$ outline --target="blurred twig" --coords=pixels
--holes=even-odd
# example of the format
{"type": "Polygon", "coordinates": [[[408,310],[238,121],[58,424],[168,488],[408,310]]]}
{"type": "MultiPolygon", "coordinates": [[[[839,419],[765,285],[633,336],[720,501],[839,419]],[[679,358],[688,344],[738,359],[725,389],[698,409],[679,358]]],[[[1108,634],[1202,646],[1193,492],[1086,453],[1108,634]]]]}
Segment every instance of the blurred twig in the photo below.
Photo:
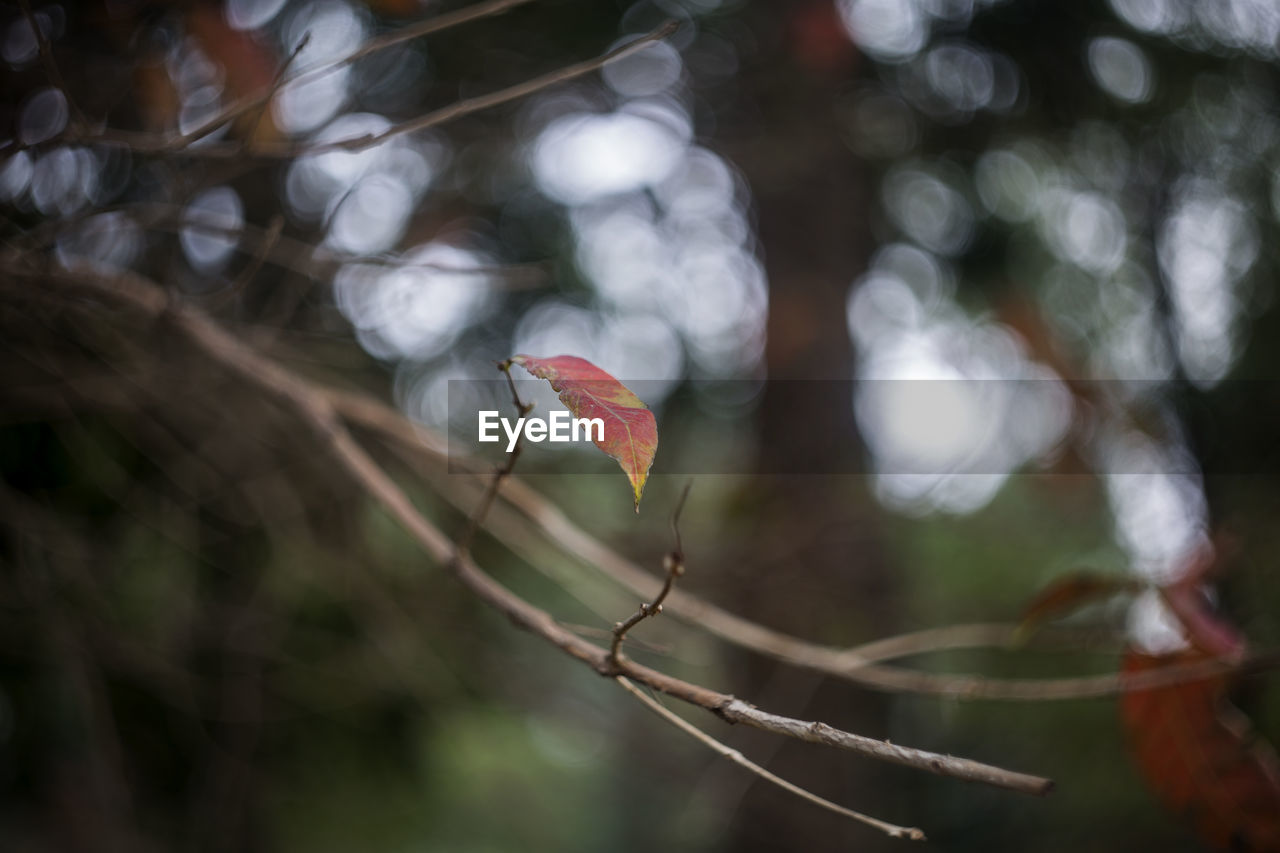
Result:
{"type": "MultiPolygon", "coordinates": [[[[401,269],[419,269],[459,276],[488,276],[499,280],[503,288],[514,290],[535,287],[547,278],[546,263],[453,265],[407,259],[390,254],[347,254],[276,233],[273,223],[265,229],[248,222],[228,226],[214,214],[163,203],[140,202],[91,211],[88,215],[112,212],[129,215],[143,228],[177,234],[189,229],[207,234],[242,240],[248,244],[239,251],[253,253],[251,265],[258,259],[318,281],[328,281],[342,265],[362,265],[401,269]]],[[[23,248],[30,250],[43,249],[52,245],[58,234],[82,220],[74,218],[67,220],[49,220],[26,233],[22,240],[23,248]]],[[[22,252],[16,252],[12,256],[17,259],[22,252]]]]}
{"type": "Polygon", "coordinates": [[[272,218],[250,261],[238,275],[233,283],[221,296],[220,301],[227,301],[236,297],[247,289],[258,272],[279,241],[284,224],[284,217],[277,213],[272,218]]]}
{"type": "MultiPolygon", "coordinates": [[[[972,700],[1049,701],[1097,698],[1179,684],[1233,672],[1246,673],[1280,668],[1280,655],[1261,653],[1238,663],[1211,661],[1137,673],[1118,673],[1052,678],[1003,678],[966,674],[935,673],[878,663],[898,657],[973,648],[1018,648],[1018,623],[987,623],[946,626],[887,638],[851,648],[839,648],[813,643],[742,618],[684,590],[674,589],[664,603],[667,612],[730,643],[783,662],[883,691],[917,693],[972,700]]],[[[653,594],[655,578],[637,564],[621,555],[572,522],[563,511],[514,476],[504,482],[500,495],[555,543],[628,590],[643,597],[653,594]]],[[[343,416],[417,452],[458,467],[468,462],[458,454],[448,455],[444,441],[427,428],[412,424],[397,412],[363,395],[331,390],[331,399],[343,416]]],[[[1098,632],[1044,631],[1038,641],[1056,642],[1056,647],[1085,648],[1084,638],[1096,642],[1098,632]]],[[[510,544],[515,533],[500,520],[486,528],[500,540],[510,544]]]]}
{"type": "MultiPolygon", "coordinates": [[[[532,0],[492,0],[487,2],[437,16],[371,39],[353,52],[341,58],[303,69],[287,79],[282,77],[265,92],[243,98],[230,106],[200,127],[180,138],[182,149],[221,127],[256,109],[263,109],[279,90],[285,86],[313,80],[353,64],[360,59],[396,45],[486,17],[497,15],[532,0]]],[[[295,50],[295,56],[302,47],[301,42],[295,50]]]]}
{"type": "MultiPolygon", "coordinates": [[[[490,480],[475,509],[469,517],[463,530],[453,542],[458,553],[467,553],[477,531],[484,522],[505,478],[510,476],[523,450],[522,435],[518,434],[504,464],[495,469],[490,480]]],[[[512,360],[508,359],[497,364],[497,369],[504,374],[511,396],[513,406],[519,418],[524,418],[534,407],[533,403],[524,403],[521,399],[510,371],[512,364],[512,360]]]]}
{"type": "Polygon", "coordinates": [[[380,132],[331,142],[315,143],[311,141],[267,143],[250,146],[236,142],[189,146],[184,137],[163,136],[115,130],[105,130],[95,135],[67,134],[55,138],[55,142],[108,142],[123,146],[137,154],[162,155],[207,159],[255,158],[285,160],[337,151],[355,152],[365,150],[402,135],[421,131],[511,102],[594,72],[610,62],[629,56],[670,35],[679,27],[672,21],[651,32],[598,57],[573,64],[488,94],[459,101],[411,120],[396,124],[380,132]]]}
{"type": "Polygon", "coordinates": [[[371,39],[350,54],[334,62],[302,70],[294,80],[308,80],[347,67],[370,55],[388,48],[437,32],[483,18],[498,15],[518,6],[526,4],[533,0],[491,0],[438,16],[371,39]]]}
{"type": "Polygon", "coordinates": [[[245,134],[246,138],[251,139],[255,138],[271,101],[278,93],[286,82],[286,73],[301,52],[310,43],[312,32],[306,31],[278,70],[272,83],[262,98],[262,102],[249,111],[254,115],[252,124],[245,134]]]}
{"type": "Polygon", "coordinates": [[[72,131],[76,133],[82,132],[88,127],[86,119],[65,83],[52,52],[52,48],[30,4],[30,0],[19,0],[22,12],[36,42],[41,60],[50,83],[62,94],[72,119],[72,131]]]}

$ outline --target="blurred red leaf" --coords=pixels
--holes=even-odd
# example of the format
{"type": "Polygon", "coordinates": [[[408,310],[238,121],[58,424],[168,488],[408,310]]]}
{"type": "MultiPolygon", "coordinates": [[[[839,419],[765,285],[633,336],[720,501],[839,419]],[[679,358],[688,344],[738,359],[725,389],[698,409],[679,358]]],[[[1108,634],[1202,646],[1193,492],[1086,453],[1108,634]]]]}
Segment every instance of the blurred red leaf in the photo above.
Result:
{"type": "MultiPolygon", "coordinates": [[[[1247,717],[1226,700],[1227,677],[1219,677],[1122,695],[1121,714],[1132,754],[1148,785],[1168,807],[1186,816],[1206,843],[1219,849],[1237,851],[1280,851],[1280,766],[1271,747],[1253,733],[1247,717]]],[[[1126,654],[1122,669],[1129,674],[1215,659],[1214,655],[1194,647],[1178,653],[1152,656],[1131,650],[1126,654]]]]}
{"type": "Polygon", "coordinates": [[[561,400],[577,418],[600,419],[604,422],[603,440],[592,440],[602,451],[617,460],[631,483],[637,511],[649,470],[656,452],[658,440],[656,421],[652,413],[639,398],[614,377],[584,359],[565,355],[546,358],[517,355],[510,360],[522,366],[532,375],[549,381],[561,400]]]}
{"type": "MultiPolygon", "coordinates": [[[[1167,806],[1189,818],[1205,843],[1226,851],[1280,851],[1280,765],[1271,746],[1254,732],[1248,718],[1228,701],[1229,673],[1191,682],[1122,695],[1121,714],[1132,754],[1147,783],[1167,806]]],[[[1189,646],[1180,652],[1152,655],[1130,648],[1123,659],[1123,672],[1136,673],[1215,660],[1232,662],[1242,660],[1247,645],[1236,627],[1212,609],[1203,581],[1220,567],[1222,553],[1232,550],[1225,539],[1217,548],[1206,546],[1193,555],[1175,582],[1161,589],[1162,600],[1184,629],[1189,646]]]]}

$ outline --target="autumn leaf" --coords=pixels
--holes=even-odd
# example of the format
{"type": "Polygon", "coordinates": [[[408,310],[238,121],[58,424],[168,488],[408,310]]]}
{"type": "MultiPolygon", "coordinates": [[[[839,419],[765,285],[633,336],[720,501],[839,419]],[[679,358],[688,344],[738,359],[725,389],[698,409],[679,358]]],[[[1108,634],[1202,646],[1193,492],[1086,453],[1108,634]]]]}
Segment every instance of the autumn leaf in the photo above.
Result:
{"type": "MultiPolygon", "coordinates": [[[[1227,676],[1217,676],[1201,680],[1123,694],[1120,710],[1131,753],[1148,786],[1170,808],[1189,819],[1202,839],[1216,849],[1238,851],[1280,851],[1280,766],[1269,744],[1257,737],[1244,714],[1227,701],[1227,676]]],[[[1183,652],[1152,656],[1132,650],[1125,655],[1123,671],[1134,674],[1219,659],[1194,645],[1183,652]]]]}
{"type": "Polygon", "coordinates": [[[563,402],[576,418],[600,419],[604,422],[603,439],[593,441],[604,453],[617,460],[631,483],[637,512],[650,467],[656,452],[658,440],[656,421],[651,411],[638,397],[614,377],[584,359],[566,355],[544,358],[516,354],[509,360],[522,366],[533,376],[548,380],[563,402]]]}
{"type": "MultiPolygon", "coordinates": [[[[1167,806],[1188,818],[1206,844],[1221,850],[1262,852],[1280,850],[1280,763],[1270,745],[1255,733],[1248,718],[1227,700],[1232,674],[1225,673],[1198,680],[1124,694],[1121,699],[1121,715],[1132,754],[1148,785],[1167,806]]],[[[1204,548],[1191,559],[1178,580],[1160,589],[1163,602],[1182,627],[1188,647],[1178,652],[1154,655],[1130,648],[1124,655],[1123,672],[1132,674],[1213,661],[1233,663],[1243,659],[1248,646],[1238,628],[1213,609],[1202,582],[1219,565],[1218,549],[1204,548]]]]}

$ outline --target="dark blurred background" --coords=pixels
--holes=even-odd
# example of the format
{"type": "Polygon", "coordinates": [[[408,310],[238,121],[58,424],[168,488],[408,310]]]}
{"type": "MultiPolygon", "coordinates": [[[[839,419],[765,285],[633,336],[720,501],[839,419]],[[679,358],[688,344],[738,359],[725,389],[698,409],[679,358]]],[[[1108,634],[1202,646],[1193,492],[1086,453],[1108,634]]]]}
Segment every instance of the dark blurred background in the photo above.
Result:
{"type": "MultiPolygon", "coordinates": [[[[835,646],[951,623],[1012,620],[1046,582],[1077,569],[1165,584],[1222,530],[1236,543],[1216,586],[1219,616],[1264,650],[1280,639],[1276,481],[1273,460],[1280,208],[1280,8],[1269,0],[875,0],[534,2],[376,52],[278,91],[269,106],[182,143],[231,104],[295,73],[333,64],[373,38],[462,5],[416,0],[247,0],[30,2],[0,8],[0,194],[5,262],[144,274],[300,375],[391,401],[411,419],[466,445],[447,392],[449,380],[493,378],[493,362],[516,352],[579,355],[637,386],[659,417],[660,457],[639,517],[618,474],[586,474],[577,450],[531,449],[532,483],[586,530],[658,573],[683,470],[697,475],[683,522],[689,589],[762,624],[835,646]],[[310,146],[362,136],[601,53],[675,19],[677,33],[605,69],[365,150],[307,154],[310,146]],[[870,473],[821,473],[836,446],[870,473]],[[254,153],[294,142],[296,157],[254,153]]],[[[354,489],[316,436],[166,327],[98,306],[63,306],[11,286],[0,309],[0,466],[0,846],[7,850],[879,850],[903,845],[788,796],[708,753],[591,672],[485,610],[354,489]]],[[[1059,789],[1045,800],[938,779],[728,727],[705,714],[689,718],[778,774],[852,808],[923,829],[942,850],[1202,850],[1193,827],[1165,809],[1128,753],[1115,698],[1008,703],[872,692],[729,648],[672,619],[637,628],[634,657],[778,712],[1053,777],[1059,789]]],[[[498,507],[510,536],[477,540],[476,560],[521,594],[596,637],[636,602],[498,507]]],[[[1098,651],[957,651],[909,661],[925,669],[1030,677],[1116,671],[1121,644],[1098,651]]],[[[1150,589],[1073,617],[1154,655],[1186,646],[1180,626],[1150,589]]],[[[474,478],[406,460],[363,435],[433,522],[456,532],[479,493],[474,478]]],[[[1264,735],[1278,731],[1280,693],[1254,677],[1233,698],[1264,735]]]]}

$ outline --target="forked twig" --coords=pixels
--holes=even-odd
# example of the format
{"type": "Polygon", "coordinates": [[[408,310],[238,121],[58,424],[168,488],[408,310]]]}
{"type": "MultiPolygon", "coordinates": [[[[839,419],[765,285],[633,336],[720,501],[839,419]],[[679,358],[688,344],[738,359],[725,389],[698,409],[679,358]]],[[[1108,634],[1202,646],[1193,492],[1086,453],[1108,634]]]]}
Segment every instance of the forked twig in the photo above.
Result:
{"type": "Polygon", "coordinates": [[[249,262],[241,271],[229,287],[216,299],[215,306],[224,305],[247,290],[264,263],[275,247],[280,237],[285,221],[282,215],[276,213],[269,224],[263,237],[249,262]]]}
{"type": "Polygon", "coordinates": [[[612,631],[612,639],[609,655],[610,662],[618,664],[621,646],[628,631],[644,619],[659,615],[662,611],[663,603],[672,589],[676,579],[685,573],[684,553],[679,528],[679,519],[692,485],[691,481],[685,485],[678,500],[671,522],[675,545],[674,549],[664,556],[663,563],[665,578],[663,585],[651,602],[641,602],[636,613],[622,622],[616,623],[612,631]]]}
{"type": "Polygon", "coordinates": [[[685,720],[656,701],[626,678],[618,675],[615,680],[646,707],[665,721],[685,732],[715,752],[768,782],[796,795],[809,802],[846,817],[881,830],[891,837],[913,840],[926,840],[924,832],[918,828],[898,826],[852,810],[818,796],[778,776],[743,756],[741,752],[726,745],[685,720]]]}

